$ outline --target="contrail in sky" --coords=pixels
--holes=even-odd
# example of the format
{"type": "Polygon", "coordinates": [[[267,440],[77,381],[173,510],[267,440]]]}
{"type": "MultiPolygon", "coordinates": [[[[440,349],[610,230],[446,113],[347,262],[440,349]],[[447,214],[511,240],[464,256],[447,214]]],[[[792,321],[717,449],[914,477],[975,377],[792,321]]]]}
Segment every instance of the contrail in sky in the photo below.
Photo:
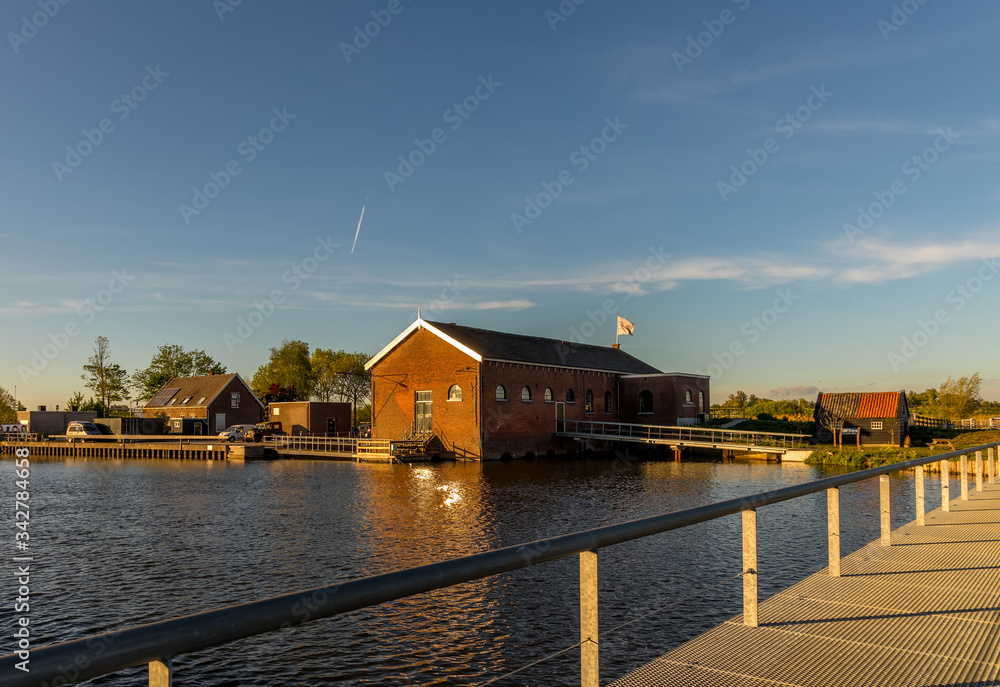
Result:
{"type": "Polygon", "coordinates": [[[353,254],[356,246],[362,223],[368,197],[368,193],[366,196],[361,213],[356,231],[356,233],[352,247],[351,254],[353,254]]]}

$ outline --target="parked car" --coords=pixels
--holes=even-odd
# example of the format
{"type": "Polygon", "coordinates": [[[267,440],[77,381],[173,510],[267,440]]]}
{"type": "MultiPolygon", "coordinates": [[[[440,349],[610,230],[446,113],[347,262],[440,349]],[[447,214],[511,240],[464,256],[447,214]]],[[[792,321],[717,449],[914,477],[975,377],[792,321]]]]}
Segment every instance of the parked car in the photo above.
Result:
{"type": "Polygon", "coordinates": [[[261,422],[254,426],[244,434],[244,441],[262,442],[263,437],[275,435],[284,435],[281,422],[275,421],[270,422],[261,422]]]}
{"type": "Polygon", "coordinates": [[[233,425],[219,433],[218,437],[232,442],[239,440],[244,440],[246,433],[253,430],[254,426],[253,424],[239,424],[237,425],[233,425]]]}
{"type": "Polygon", "coordinates": [[[72,421],[67,425],[66,434],[68,441],[72,442],[77,438],[92,436],[100,436],[102,433],[95,423],[87,421],[72,421]]]}
{"type": "Polygon", "coordinates": [[[362,438],[371,438],[371,425],[366,423],[367,424],[361,424],[357,426],[353,429],[352,433],[355,437],[362,438]]]}

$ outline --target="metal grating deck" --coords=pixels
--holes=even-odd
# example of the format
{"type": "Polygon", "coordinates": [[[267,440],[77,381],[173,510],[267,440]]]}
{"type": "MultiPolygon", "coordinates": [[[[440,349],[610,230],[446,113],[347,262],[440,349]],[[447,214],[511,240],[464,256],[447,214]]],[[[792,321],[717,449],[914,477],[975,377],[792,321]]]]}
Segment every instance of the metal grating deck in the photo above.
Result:
{"type": "MultiPolygon", "coordinates": [[[[613,683],[612,687],[669,686],[696,687],[721,686],[744,687],[776,686],[829,687],[841,685],[931,686],[944,687],[1000,685],[1000,486],[985,485],[982,493],[970,486],[969,501],[952,500],[949,514],[937,509],[927,514],[924,528],[911,523],[892,532],[892,547],[882,547],[877,541],[842,559],[842,578],[830,578],[826,568],[759,604],[759,628],[744,627],[741,615],[688,642],[613,683]]],[[[928,490],[928,502],[937,495],[928,490]]]]}

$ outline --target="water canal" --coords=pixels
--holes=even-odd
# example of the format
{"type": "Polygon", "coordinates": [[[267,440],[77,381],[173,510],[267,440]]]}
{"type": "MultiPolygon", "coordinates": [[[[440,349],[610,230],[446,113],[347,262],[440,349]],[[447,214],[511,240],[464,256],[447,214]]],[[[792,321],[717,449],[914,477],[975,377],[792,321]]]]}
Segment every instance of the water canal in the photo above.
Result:
{"type": "MultiPolygon", "coordinates": [[[[475,464],[382,465],[310,461],[251,463],[148,461],[35,461],[32,467],[31,541],[35,558],[31,612],[36,646],[621,521],[690,507],[824,477],[830,471],[795,463],[631,462],[591,459],[475,464]]],[[[476,685],[578,642],[577,561],[574,557],[174,659],[178,685],[476,685]]],[[[601,631],[724,581],[740,571],[740,516],[730,517],[601,551],[601,631]]],[[[711,592],[655,614],[601,640],[602,682],[619,676],[741,611],[741,583],[734,579],[711,592]]],[[[826,501],[822,493],[759,510],[761,593],[765,597],[825,566],[826,501]]],[[[878,537],[878,480],[841,489],[844,555],[878,537]]],[[[579,685],[577,649],[494,685],[579,685]]],[[[912,475],[893,478],[893,528],[913,518],[912,475]]],[[[145,680],[145,668],[91,681],[95,685],[136,685],[145,680]]],[[[11,614],[0,614],[4,653],[10,652],[11,614]]],[[[13,484],[13,463],[0,463],[2,484],[13,484]]],[[[931,475],[927,494],[934,495],[938,476],[931,475]]]]}

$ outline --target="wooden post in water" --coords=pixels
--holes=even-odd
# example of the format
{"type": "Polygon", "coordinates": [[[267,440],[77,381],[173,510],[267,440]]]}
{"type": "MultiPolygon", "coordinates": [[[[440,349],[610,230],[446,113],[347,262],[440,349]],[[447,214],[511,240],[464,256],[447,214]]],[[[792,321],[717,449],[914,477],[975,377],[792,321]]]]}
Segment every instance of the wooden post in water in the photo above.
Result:
{"type": "Polygon", "coordinates": [[[983,492],[983,468],[982,451],[976,451],[975,458],[976,486],[976,492],[983,492]]]}
{"type": "Polygon", "coordinates": [[[947,512],[950,510],[949,486],[949,460],[941,460],[941,485],[942,507],[942,511],[947,512]]]}
{"type": "Polygon", "coordinates": [[[743,588],[744,624],[749,627],[758,627],[758,595],[757,562],[757,533],[756,510],[752,509],[742,512],[743,536],[743,588]]]}
{"type": "Polygon", "coordinates": [[[925,526],[925,503],[924,480],[924,466],[918,466],[915,473],[916,503],[915,502],[916,520],[917,526],[925,526]]]}
{"type": "Polygon", "coordinates": [[[888,475],[880,475],[879,481],[880,485],[880,504],[881,546],[891,546],[890,501],[890,484],[888,475]]]}
{"type": "Polygon", "coordinates": [[[839,488],[835,487],[827,490],[828,502],[828,539],[829,573],[831,577],[840,577],[841,573],[840,566],[840,532],[839,509],[839,488]]]}
{"type": "Polygon", "coordinates": [[[596,551],[585,551],[580,554],[580,601],[581,635],[581,687],[599,687],[599,658],[598,587],[598,555],[596,551]]]}
{"type": "Polygon", "coordinates": [[[961,492],[961,500],[968,500],[968,481],[967,477],[968,465],[968,456],[964,453],[960,458],[960,470],[961,492]]]}

